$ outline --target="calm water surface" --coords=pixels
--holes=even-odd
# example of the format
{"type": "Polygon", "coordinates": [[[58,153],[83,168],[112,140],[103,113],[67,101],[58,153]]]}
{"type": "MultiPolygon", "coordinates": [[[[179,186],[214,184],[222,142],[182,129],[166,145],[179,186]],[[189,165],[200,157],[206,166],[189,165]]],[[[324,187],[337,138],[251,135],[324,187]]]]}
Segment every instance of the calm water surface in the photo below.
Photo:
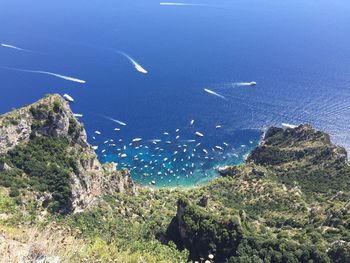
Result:
{"type": "Polygon", "coordinates": [[[190,5],[160,5],[160,1],[146,0],[130,1],[90,0],[32,1],[0,0],[0,43],[13,46],[0,46],[0,84],[1,90],[0,113],[30,103],[48,93],[70,94],[74,98],[73,111],[85,115],[82,119],[88,132],[90,144],[98,147],[97,152],[101,161],[114,161],[132,170],[135,181],[147,184],[153,181],[158,186],[188,186],[205,182],[216,176],[215,167],[226,164],[240,163],[248,152],[258,143],[261,131],[266,127],[283,123],[297,124],[307,122],[330,133],[334,142],[350,148],[350,1],[341,0],[292,0],[182,1],[190,5]],[[226,97],[224,99],[205,92],[204,87],[226,97]],[[75,78],[66,79],[44,73],[42,71],[75,78]],[[256,86],[239,85],[251,81],[257,82],[256,86]],[[142,138],[141,142],[129,144],[133,138],[142,138]],[[138,72],[130,58],[140,65],[138,72]],[[126,126],[115,123],[112,119],[122,121],[126,126]],[[195,136],[195,132],[203,133],[204,137],[195,136]],[[79,83],[74,79],[83,80],[87,83],[79,83]]]}

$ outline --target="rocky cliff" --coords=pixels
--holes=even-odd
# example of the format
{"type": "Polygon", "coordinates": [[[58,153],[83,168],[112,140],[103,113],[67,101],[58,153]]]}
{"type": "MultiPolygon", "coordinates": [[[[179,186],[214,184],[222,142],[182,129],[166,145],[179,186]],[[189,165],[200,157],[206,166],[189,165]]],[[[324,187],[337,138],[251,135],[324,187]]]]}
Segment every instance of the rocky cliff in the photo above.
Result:
{"type": "Polygon", "coordinates": [[[328,134],[314,129],[309,125],[301,125],[297,127],[284,129],[273,127],[268,130],[262,139],[261,144],[254,149],[244,165],[222,167],[217,170],[222,176],[201,189],[198,194],[179,199],[176,214],[171,221],[164,236],[159,237],[165,243],[173,240],[179,249],[188,249],[192,260],[208,259],[208,255],[213,255],[214,262],[350,262],[349,240],[348,236],[350,208],[350,172],[345,149],[332,143],[328,134]],[[203,194],[207,195],[205,205],[200,201],[203,194]]]}
{"type": "Polygon", "coordinates": [[[114,163],[100,165],[94,152],[86,141],[86,135],[82,125],[74,118],[67,102],[57,95],[50,95],[38,102],[0,117],[0,258],[18,259],[18,255],[26,258],[57,259],[66,262],[186,262],[190,260],[201,262],[350,262],[350,171],[345,150],[341,147],[332,144],[328,135],[304,124],[294,129],[269,128],[261,143],[249,156],[246,163],[238,166],[228,166],[217,170],[223,175],[203,186],[190,189],[169,189],[135,188],[127,170],[116,171],[114,163]],[[51,211],[70,214],[63,217],[53,213],[47,217],[39,207],[38,203],[51,211]],[[42,235],[42,225],[55,226],[42,235]],[[30,234],[34,225],[34,235],[30,234]]]}
{"type": "Polygon", "coordinates": [[[6,176],[12,175],[16,172],[16,180],[25,179],[30,182],[24,188],[28,189],[33,184],[39,181],[37,189],[41,189],[44,191],[34,191],[37,198],[47,205],[60,193],[49,185],[57,182],[57,188],[62,187],[66,193],[68,199],[64,207],[60,207],[60,212],[78,212],[96,204],[101,196],[107,192],[134,191],[134,187],[127,172],[106,171],[99,162],[94,151],[87,141],[86,133],[83,126],[74,116],[67,102],[60,95],[49,95],[33,104],[0,116],[0,172],[6,172],[6,176]],[[56,178],[46,178],[44,183],[45,171],[55,171],[62,168],[62,165],[66,169],[62,172],[58,170],[56,178]],[[61,161],[59,167],[51,167],[50,154],[61,161]],[[57,175],[68,173],[67,177],[68,183],[59,185],[57,181],[65,181],[57,175]],[[26,166],[26,160],[38,166],[47,166],[46,170],[26,166]],[[62,150],[62,155],[52,150],[52,144],[62,150]],[[41,151],[45,158],[35,155],[41,151]],[[49,186],[41,187],[42,183],[49,186]]]}
{"type": "Polygon", "coordinates": [[[260,165],[268,165],[291,166],[295,163],[298,163],[298,166],[303,165],[319,165],[325,168],[328,167],[338,168],[340,169],[347,165],[347,155],[346,150],[342,147],[332,144],[329,135],[323,132],[315,130],[310,125],[306,124],[293,128],[288,128],[286,129],[274,127],[269,128],[265,134],[261,144],[253,150],[248,159],[248,162],[253,162],[260,165]]]}

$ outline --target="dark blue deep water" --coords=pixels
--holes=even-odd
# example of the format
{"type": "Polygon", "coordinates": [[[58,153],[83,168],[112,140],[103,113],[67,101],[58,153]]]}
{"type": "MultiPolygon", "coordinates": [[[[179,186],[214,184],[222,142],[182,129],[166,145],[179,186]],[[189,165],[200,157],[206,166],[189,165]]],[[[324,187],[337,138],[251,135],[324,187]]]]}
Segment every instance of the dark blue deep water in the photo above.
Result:
{"type": "Polygon", "coordinates": [[[263,128],[273,125],[308,123],[331,134],[333,141],[350,149],[350,1],[346,0],[201,0],[187,0],[181,2],[199,5],[160,5],[160,1],[148,0],[89,0],[32,1],[0,0],[0,43],[6,46],[0,46],[0,113],[33,102],[48,93],[70,94],[75,100],[73,111],[85,115],[82,119],[88,132],[90,144],[98,147],[97,152],[101,161],[114,161],[132,170],[134,180],[145,184],[155,181],[157,186],[189,186],[205,182],[216,176],[215,167],[229,163],[241,163],[244,157],[258,142],[263,128]],[[15,69],[44,71],[85,80],[85,84],[36,72],[20,71],[15,69]],[[118,52],[123,52],[141,65],[148,73],[139,72],[125,55],[118,52]],[[205,92],[204,87],[225,96],[226,100],[205,92]],[[236,83],[256,81],[257,86],[244,86],[236,83]],[[141,142],[130,145],[130,141],[136,137],[143,138],[141,142]],[[115,123],[110,118],[126,122],[126,126],[115,123]],[[202,138],[195,135],[196,130],[204,134],[202,138]],[[161,139],[160,143],[152,143],[150,139],[161,139]],[[190,126],[191,119],[196,121],[190,126]]]}

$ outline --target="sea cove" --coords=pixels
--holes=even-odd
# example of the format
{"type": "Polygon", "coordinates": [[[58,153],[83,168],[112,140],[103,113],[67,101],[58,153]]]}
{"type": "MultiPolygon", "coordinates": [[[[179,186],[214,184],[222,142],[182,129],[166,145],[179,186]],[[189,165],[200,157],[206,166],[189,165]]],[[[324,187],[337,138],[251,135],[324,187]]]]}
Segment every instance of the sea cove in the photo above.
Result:
{"type": "Polygon", "coordinates": [[[74,100],[71,106],[84,124],[88,134],[88,140],[95,148],[101,162],[117,162],[119,168],[125,167],[130,169],[134,180],[142,184],[161,186],[191,186],[205,183],[217,176],[216,168],[223,165],[241,163],[245,157],[259,142],[262,132],[271,125],[308,123],[331,134],[333,141],[349,149],[350,93],[348,84],[350,80],[350,25],[348,16],[350,5],[347,1],[253,1],[189,1],[178,3],[162,3],[155,1],[85,1],[63,1],[52,3],[36,0],[29,2],[4,0],[0,2],[1,44],[0,49],[1,113],[36,100],[49,93],[69,94],[74,100]],[[142,142],[132,143],[134,138],[142,138],[142,142]],[[196,136],[196,132],[203,133],[203,137],[196,136]],[[162,140],[155,144],[151,140],[162,140]]]}

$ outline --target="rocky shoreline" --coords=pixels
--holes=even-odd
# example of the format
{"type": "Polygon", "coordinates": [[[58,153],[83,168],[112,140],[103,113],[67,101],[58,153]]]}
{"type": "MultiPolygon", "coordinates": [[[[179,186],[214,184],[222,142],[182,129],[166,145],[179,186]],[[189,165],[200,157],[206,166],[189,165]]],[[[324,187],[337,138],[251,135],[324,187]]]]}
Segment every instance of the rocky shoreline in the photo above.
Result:
{"type": "Polygon", "coordinates": [[[205,262],[253,262],[246,260],[254,258],[254,262],[350,262],[349,218],[350,212],[350,169],[345,148],[332,144],[328,134],[314,129],[307,123],[294,128],[269,128],[259,144],[249,155],[244,164],[218,168],[219,176],[204,186],[182,189],[156,189],[134,185],[127,169],[119,170],[112,164],[100,164],[93,149],[87,142],[85,130],[74,116],[67,102],[58,95],[50,95],[33,104],[0,117],[0,233],[0,240],[4,246],[0,246],[0,256],[35,258],[38,254],[45,259],[64,260],[72,262],[140,262],[145,255],[152,259],[145,262],[205,262]],[[63,230],[69,237],[71,244],[53,233],[50,226],[63,230]],[[33,245],[28,238],[34,230],[39,241],[33,245]],[[14,226],[22,230],[13,236],[7,226],[14,226]],[[50,236],[55,237],[47,241],[44,246],[38,243],[50,236]],[[137,252],[131,256],[124,253],[131,249],[137,252]],[[53,245],[61,242],[65,245],[55,245],[58,249],[52,250],[53,245]],[[39,225],[45,225],[47,230],[39,229],[39,225]]]}

